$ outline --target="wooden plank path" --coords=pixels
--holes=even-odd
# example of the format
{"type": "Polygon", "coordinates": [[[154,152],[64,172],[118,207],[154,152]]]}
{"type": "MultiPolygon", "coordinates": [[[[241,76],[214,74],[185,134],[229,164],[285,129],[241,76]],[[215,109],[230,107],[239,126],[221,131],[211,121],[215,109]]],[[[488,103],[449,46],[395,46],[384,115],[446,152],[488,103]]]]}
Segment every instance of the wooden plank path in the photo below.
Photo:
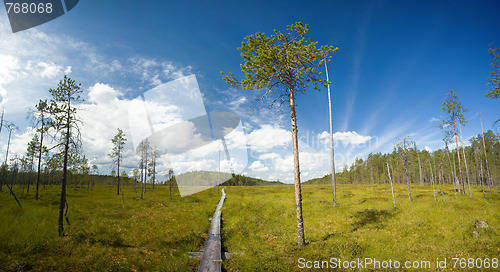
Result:
{"type": "Polygon", "coordinates": [[[221,240],[220,230],[221,216],[221,210],[226,195],[224,189],[222,189],[222,195],[211,221],[210,227],[207,236],[207,240],[205,244],[204,251],[202,256],[200,265],[198,270],[199,272],[212,271],[220,272],[222,263],[221,240]]]}

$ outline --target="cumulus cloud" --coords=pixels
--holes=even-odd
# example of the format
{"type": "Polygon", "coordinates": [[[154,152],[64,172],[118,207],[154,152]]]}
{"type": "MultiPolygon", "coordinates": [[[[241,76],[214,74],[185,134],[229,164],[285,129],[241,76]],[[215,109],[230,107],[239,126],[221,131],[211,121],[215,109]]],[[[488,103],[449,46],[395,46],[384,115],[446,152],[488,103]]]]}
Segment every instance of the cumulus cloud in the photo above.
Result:
{"type": "MultiPolygon", "coordinates": [[[[137,163],[129,127],[128,113],[133,105],[131,100],[121,98],[130,94],[130,88],[135,92],[161,83],[190,73],[191,67],[179,67],[171,62],[137,56],[121,60],[111,59],[99,53],[93,46],[69,36],[52,34],[48,35],[35,28],[13,34],[5,16],[0,17],[6,20],[0,20],[0,89],[0,107],[5,110],[5,119],[16,123],[20,130],[12,135],[10,154],[24,155],[26,149],[26,145],[31,138],[26,113],[28,107],[32,107],[41,99],[50,98],[48,88],[55,88],[64,74],[78,73],[71,78],[82,84],[83,95],[87,101],[78,105],[78,113],[83,123],[81,127],[83,148],[83,152],[91,162],[107,169],[111,166],[111,160],[107,155],[111,147],[111,139],[116,133],[117,128],[123,129],[128,139],[123,162],[123,167],[136,167],[137,163]],[[121,86],[126,78],[127,88],[121,86]]],[[[153,100],[145,103],[159,119],[171,122],[179,119],[179,109],[174,106],[164,107],[153,100]]],[[[7,135],[2,132],[1,148],[6,149],[7,135]]],[[[147,124],[147,119],[140,122],[147,124]]],[[[160,125],[154,120],[154,125],[160,125]]]]}
{"type": "Polygon", "coordinates": [[[257,160],[258,161],[254,161],[248,168],[254,171],[259,172],[264,172],[269,170],[269,168],[267,167],[259,161],[257,160]]]}
{"type": "MultiPolygon", "coordinates": [[[[41,77],[50,79],[55,78],[62,76],[62,71],[63,67],[52,62],[46,62],[42,61],[38,63],[37,62],[38,71],[37,71],[41,77]]],[[[70,71],[71,71],[71,67],[67,68],[66,68],[65,72],[70,71]]]]}
{"type": "MultiPolygon", "coordinates": [[[[367,136],[359,135],[357,132],[353,131],[348,131],[346,132],[337,132],[333,134],[334,143],[340,142],[345,146],[350,144],[353,145],[358,145],[363,144],[367,142],[372,138],[371,136],[367,136]]],[[[318,134],[319,141],[323,144],[330,144],[330,136],[329,132],[325,131],[322,131],[324,132],[318,134]]]]}
{"type": "Polygon", "coordinates": [[[110,86],[106,84],[100,83],[96,83],[96,84],[90,87],[89,90],[88,97],[89,95],[89,101],[94,103],[109,104],[115,102],[117,102],[118,98],[118,97],[122,95],[122,93],[114,89],[110,86]]]}
{"type": "Polygon", "coordinates": [[[291,132],[287,130],[283,129],[278,126],[267,125],[263,125],[259,128],[255,129],[246,136],[247,143],[252,150],[259,152],[266,152],[274,148],[281,147],[281,148],[285,147],[291,143],[291,132]]]}

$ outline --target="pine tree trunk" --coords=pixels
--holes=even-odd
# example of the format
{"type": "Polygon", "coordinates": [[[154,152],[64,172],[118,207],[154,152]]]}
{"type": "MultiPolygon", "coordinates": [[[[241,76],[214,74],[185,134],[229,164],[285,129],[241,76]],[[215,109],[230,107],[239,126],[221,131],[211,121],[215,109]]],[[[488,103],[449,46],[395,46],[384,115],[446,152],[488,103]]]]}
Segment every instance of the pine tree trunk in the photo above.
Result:
{"type": "Polygon", "coordinates": [[[460,180],[459,181],[459,190],[461,185],[461,190],[462,194],[465,194],[465,188],[462,174],[461,167],[461,162],[460,153],[459,149],[457,132],[456,127],[456,122],[454,118],[453,123],[453,125],[455,137],[456,143],[456,148],[458,161],[459,175],[460,180]]]}
{"type": "Polygon", "coordinates": [[[44,133],[43,132],[44,128],[44,124],[43,115],[42,116],[42,125],[40,135],[40,142],[38,159],[37,176],[36,191],[36,195],[35,199],[38,200],[39,192],[39,186],[41,175],[41,161],[42,153],[43,141],[43,137],[44,133]]]}
{"type": "Polygon", "coordinates": [[[298,132],[296,119],[295,104],[294,97],[293,88],[291,85],[289,88],[289,101],[291,118],[292,132],[293,155],[294,161],[294,172],[295,190],[296,210],[297,222],[298,244],[299,246],[303,246],[305,243],[304,231],[302,211],[302,200],[301,191],[300,174],[299,161],[298,142],[298,138],[297,136],[298,132]]]}
{"type": "Polygon", "coordinates": [[[393,184],[390,171],[389,163],[387,162],[386,164],[389,178],[391,187],[392,196],[393,200],[394,208],[396,208],[396,203],[394,194],[393,185],[393,184]]]}
{"type": "Polygon", "coordinates": [[[59,232],[59,236],[64,236],[64,227],[63,223],[64,209],[66,205],[66,195],[67,177],[67,173],[68,155],[70,140],[70,123],[71,119],[70,114],[70,105],[68,109],[67,119],[65,141],[64,153],[63,168],[63,174],[61,188],[61,194],[59,210],[58,227],[59,232]]]}

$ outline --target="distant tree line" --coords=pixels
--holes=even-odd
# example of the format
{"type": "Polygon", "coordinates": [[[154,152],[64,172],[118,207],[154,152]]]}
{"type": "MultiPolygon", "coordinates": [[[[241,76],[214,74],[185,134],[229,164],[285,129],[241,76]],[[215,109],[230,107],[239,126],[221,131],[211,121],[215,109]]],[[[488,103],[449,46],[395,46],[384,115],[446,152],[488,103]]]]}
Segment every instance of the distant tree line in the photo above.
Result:
{"type": "MultiPolygon", "coordinates": [[[[498,186],[500,179],[500,134],[489,130],[484,135],[484,145],[486,153],[483,149],[483,134],[470,138],[470,145],[463,148],[466,160],[461,161],[462,166],[458,163],[456,150],[445,148],[430,152],[424,149],[419,151],[414,145],[408,149],[407,158],[408,172],[410,183],[419,185],[430,184],[434,180],[435,184],[456,184],[459,168],[465,169],[465,161],[468,169],[464,175],[465,181],[474,186],[485,186],[486,191],[492,191],[494,186],[498,186]]],[[[386,184],[390,182],[386,166],[387,162],[391,168],[393,183],[406,184],[403,157],[403,148],[398,146],[390,153],[385,154],[377,153],[370,153],[365,160],[358,158],[349,166],[345,166],[342,172],[337,173],[337,180],[346,184],[386,184]]],[[[328,184],[332,181],[329,174],[321,178],[311,179],[305,184],[328,184]]],[[[460,186],[456,191],[462,191],[460,186]]]]}
{"type": "Polygon", "coordinates": [[[284,184],[279,181],[268,181],[256,178],[249,177],[242,175],[234,174],[233,172],[232,177],[232,178],[228,180],[221,184],[223,186],[254,186],[275,185],[281,185],[284,184]]]}

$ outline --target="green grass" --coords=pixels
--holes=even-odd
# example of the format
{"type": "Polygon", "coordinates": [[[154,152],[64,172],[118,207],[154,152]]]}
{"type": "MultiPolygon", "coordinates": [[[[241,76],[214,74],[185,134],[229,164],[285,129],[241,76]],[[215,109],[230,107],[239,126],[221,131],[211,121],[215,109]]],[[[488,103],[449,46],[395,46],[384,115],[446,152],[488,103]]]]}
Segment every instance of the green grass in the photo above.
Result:
{"type": "Polygon", "coordinates": [[[125,189],[125,197],[117,196],[115,188],[99,187],[91,192],[85,188],[68,188],[69,216],[70,225],[65,227],[66,237],[59,237],[57,228],[58,208],[60,188],[55,186],[51,189],[41,191],[41,200],[35,201],[33,196],[19,198],[24,208],[20,210],[11,195],[5,192],[0,193],[0,271],[21,271],[25,270],[42,271],[188,271],[197,269],[198,261],[185,256],[187,252],[200,250],[204,245],[210,217],[220,196],[210,190],[186,197],[181,198],[177,195],[170,201],[167,188],[157,187],[154,192],[149,188],[145,195],[145,199],[139,199],[139,193],[130,188],[125,189]]]}
{"type": "MultiPolygon", "coordinates": [[[[304,185],[303,190],[303,205],[306,245],[299,249],[297,239],[294,192],[293,186],[272,186],[226,187],[227,198],[222,210],[222,231],[223,251],[239,254],[223,263],[225,271],[305,271],[298,268],[298,259],[329,261],[331,257],[345,261],[360,258],[374,258],[378,260],[419,261],[431,261],[434,271],[436,258],[447,258],[448,270],[452,270],[452,258],[500,258],[500,194],[488,192],[486,200],[478,188],[474,188],[473,197],[459,195],[456,199],[451,187],[446,187],[444,203],[440,194],[436,203],[429,187],[412,186],[413,203],[409,202],[405,185],[399,185],[395,188],[397,208],[393,208],[390,185],[376,185],[376,196],[369,185],[346,185],[342,197],[342,187],[338,186],[338,207],[332,207],[331,185],[304,185]],[[477,221],[487,222],[488,228],[477,228],[477,221]]],[[[66,237],[57,236],[57,221],[60,187],[41,189],[41,199],[35,202],[33,195],[19,197],[24,209],[20,209],[6,190],[0,193],[0,271],[196,271],[200,261],[188,257],[186,253],[201,250],[205,242],[210,219],[220,196],[211,190],[181,198],[177,194],[170,201],[167,188],[159,186],[153,192],[149,187],[144,200],[139,199],[139,189],[125,188],[125,197],[117,196],[113,187],[98,187],[91,191],[86,188],[68,188],[70,226],[66,226],[66,237]]]]}
{"type": "Polygon", "coordinates": [[[409,203],[406,186],[398,185],[395,189],[397,208],[393,207],[390,185],[377,185],[375,196],[370,185],[346,185],[343,197],[340,185],[338,189],[338,207],[333,207],[331,185],[304,185],[303,190],[303,213],[305,229],[306,246],[299,248],[297,242],[294,190],[292,186],[267,187],[255,188],[236,187],[226,188],[227,200],[223,208],[223,244],[226,251],[240,254],[235,257],[225,261],[223,265],[229,271],[305,271],[299,268],[298,259],[325,261],[335,258],[345,261],[368,258],[374,258],[378,260],[419,261],[430,261],[434,271],[436,258],[447,258],[448,269],[453,265],[451,258],[500,258],[500,199],[498,194],[488,195],[487,199],[483,198],[481,192],[476,188],[472,198],[461,196],[455,197],[451,187],[446,189],[444,203],[438,194],[438,203],[434,201],[432,188],[412,185],[413,202],[409,203]],[[489,228],[476,228],[476,221],[486,221],[489,228]]]}

